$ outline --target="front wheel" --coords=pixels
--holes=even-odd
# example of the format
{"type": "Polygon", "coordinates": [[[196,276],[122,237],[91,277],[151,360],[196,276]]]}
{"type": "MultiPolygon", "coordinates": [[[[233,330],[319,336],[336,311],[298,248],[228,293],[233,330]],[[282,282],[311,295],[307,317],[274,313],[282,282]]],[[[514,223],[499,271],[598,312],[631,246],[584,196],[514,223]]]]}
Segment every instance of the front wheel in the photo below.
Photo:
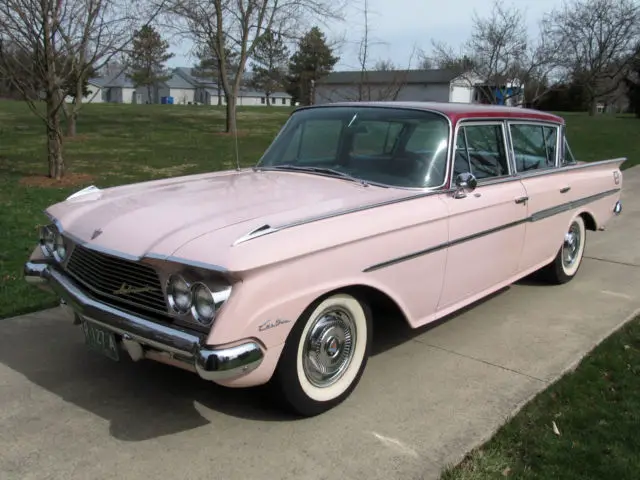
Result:
{"type": "Polygon", "coordinates": [[[563,243],[556,257],[553,262],[544,268],[542,272],[546,280],[552,283],[558,284],[562,284],[566,283],[576,276],[582,261],[586,240],[586,230],[584,221],[581,216],[577,216],[571,223],[568,230],[565,234],[563,243]]]}
{"type": "Polygon", "coordinates": [[[371,314],[367,304],[346,293],[339,293],[314,302],[301,316],[294,326],[286,342],[273,379],[279,395],[293,411],[304,416],[313,416],[324,412],[339,404],[349,396],[359,381],[364,371],[369,356],[372,334],[371,314]]]}

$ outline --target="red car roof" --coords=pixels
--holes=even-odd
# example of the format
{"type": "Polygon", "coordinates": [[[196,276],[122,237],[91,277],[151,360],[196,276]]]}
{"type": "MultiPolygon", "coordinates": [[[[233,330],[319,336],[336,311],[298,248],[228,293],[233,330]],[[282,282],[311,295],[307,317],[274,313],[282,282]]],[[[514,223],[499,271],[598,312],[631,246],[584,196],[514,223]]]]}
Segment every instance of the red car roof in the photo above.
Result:
{"type": "Polygon", "coordinates": [[[481,104],[454,103],[440,102],[410,102],[388,101],[373,101],[369,102],[340,102],[327,104],[315,105],[310,108],[337,106],[372,106],[393,108],[394,107],[419,109],[439,112],[449,117],[454,124],[461,119],[474,118],[516,118],[526,120],[540,120],[562,124],[566,123],[563,118],[550,113],[528,108],[481,104]]]}

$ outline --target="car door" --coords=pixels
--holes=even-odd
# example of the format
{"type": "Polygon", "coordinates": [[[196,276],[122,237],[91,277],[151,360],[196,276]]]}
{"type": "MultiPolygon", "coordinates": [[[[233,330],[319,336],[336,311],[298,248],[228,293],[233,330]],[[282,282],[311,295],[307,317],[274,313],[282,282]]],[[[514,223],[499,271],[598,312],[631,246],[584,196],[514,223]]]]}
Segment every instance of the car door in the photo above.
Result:
{"type": "Polygon", "coordinates": [[[456,131],[452,185],[455,186],[456,175],[467,172],[471,173],[477,178],[477,188],[462,198],[451,195],[445,196],[449,215],[449,243],[444,283],[438,310],[451,309],[474,300],[497,285],[506,281],[515,275],[517,271],[525,234],[526,207],[523,202],[525,191],[521,183],[511,175],[512,171],[508,153],[505,124],[501,121],[463,121],[456,131]]]}
{"type": "Polygon", "coordinates": [[[524,246],[519,266],[521,271],[534,269],[552,258],[561,247],[562,243],[572,212],[562,207],[572,202],[571,186],[568,182],[570,173],[557,172],[559,162],[558,147],[560,136],[560,129],[558,125],[536,122],[509,121],[508,123],[516,173],[520,178],[526,192],[528,221],[526,225],[524,246]]]}

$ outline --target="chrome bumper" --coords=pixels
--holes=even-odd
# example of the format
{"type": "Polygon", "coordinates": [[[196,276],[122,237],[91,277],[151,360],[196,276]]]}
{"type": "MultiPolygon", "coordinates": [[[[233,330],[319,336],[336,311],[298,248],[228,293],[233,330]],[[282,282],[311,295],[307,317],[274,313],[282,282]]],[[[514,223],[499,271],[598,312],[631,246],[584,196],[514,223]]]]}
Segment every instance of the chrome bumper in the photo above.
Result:
{"type": "Polygon", "coordinates": [[[215,381],[240,376],[258,368],[264,357],[263,351],[257,343],[252,341],[231,347],[217,348],[202,344],[205,337],[174,327],[166,326],[96,301],[81,291],[74,282],[60,272],[54,265],[49,263],[27,262],[24,267],[24,278],[29,283],[50,288],[77,315],[112,331],[122,337],[122,346],[129,354],[133,360],[148,358],[192,370],[205,380],[215,381]]]}

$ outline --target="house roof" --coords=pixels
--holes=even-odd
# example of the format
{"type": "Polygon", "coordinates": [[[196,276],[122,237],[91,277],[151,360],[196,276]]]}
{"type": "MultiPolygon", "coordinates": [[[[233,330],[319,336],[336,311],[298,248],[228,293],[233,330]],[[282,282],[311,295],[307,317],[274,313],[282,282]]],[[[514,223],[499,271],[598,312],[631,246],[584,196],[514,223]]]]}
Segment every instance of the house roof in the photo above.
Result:
{"type": "MultiPolygon", "coordinates": [[[[401,82],[405,84],[448,83],[460,75],[459,71],[447,69],[430,69],[426,70],[385,70],[369,71],[365,72],[364,82],[368,84],[388,84],[396,82],[401,82]]],[[[338,71],[331,73],[324,78],[318,81],[319,84],[356,84],[362,81],[362,71],[338,71]]]]}
{"type": "Polygon", "coordinates": [[[182,89],[195,89],[195,85],[180,75],[175,72],[173,72],[170,78],[164,82],[168,88],[182,89]]]}
{"type": "Polygon", "coordinates": [[[126,88],[135,88],[135,87],[132,81],[124,71],[120,71],[119,73],[105,81],[103,86],[111,88],[115,87],[126,88]]]}

